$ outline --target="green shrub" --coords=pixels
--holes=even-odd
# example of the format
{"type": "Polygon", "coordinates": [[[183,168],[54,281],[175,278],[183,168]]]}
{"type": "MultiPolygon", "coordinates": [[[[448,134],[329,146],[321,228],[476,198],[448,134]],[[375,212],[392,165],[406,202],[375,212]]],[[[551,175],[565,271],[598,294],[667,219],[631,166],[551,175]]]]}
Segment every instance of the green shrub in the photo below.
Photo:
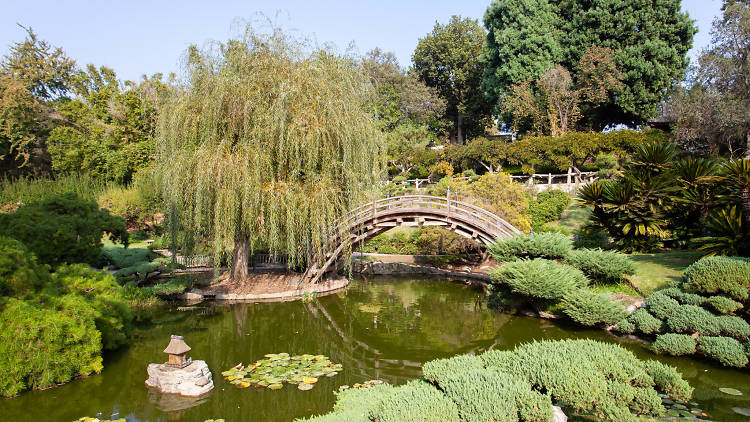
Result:
{"type": "Polygon", "coordinates": [[[750,259],[737,257],[711,256],[703,258],[687,267],[683,274],[683,289],[705,294],[726,294],[739,301],[744,301],[748,299],[748,287],[750,287],[750,259]]]}
{"type": "Polygon", "coordinates": [[[692,305],[681,305],[666,319],[666,323],[670,330],[679,333],[690,333],[697,332],[703,335],[720,335],[721,329],[718,318],[710,312],[698,306],[692,305]]]}
{"type": "Polygon", "coordinates": [[[115,280],[113,276],[104,272],[93,270],[82,264],[59,267],[52,277],[68,292],[77,294],[86,299],[97,312],[95,320],[96,328],[100,331],[103,348],[109,350],[114,349],[121,345],[126,343],[130,332],[133,318],[129,304],[124,295],[123,289],[115,280]]]}
{"type": "Polygon", "coordinates": [[[572,241],[567,236],[557,233],[534,233],[529,235],[518,235],[505,239],[498,240],[487,248],[488,252],[497,260],[501,262],[513,261],[519,258],[537,258],[560,259],[566,256],[572,249],[572,241]]]}
{"type": "Polygon", "coordinates": [[[677,356],[694,354],[696,352],[697,340],[690,335],[684,334],[667,333],[667,334],[658,335],[651,346],[653,351],[659,354],[667,354],[677,356]]]}
{"type": "Polygon", "coordinates": [[[6,237],[0,236],[0,297],[5,296],[13,296],[17,297],[41,290],[45,286],[51,283],[48,268],[43,265],[38,263],[35,255],[27,250],[27,249],[20,241],[6,237]]]}
{"type": "Polygon", "coordinates": [[[401,387],[385,387],[381,389],[355,389],[340,393],[332,413],[307,420],[319,422],[345,422],[372,421],[387,421],[438,420],[448,422],[462,420],[495,420],[548,422],[551,403],[563,403],[577,413],[589,414],[598,420],[618,422],[637,422],[636,415],[661,416],[664,412],[658,392],[665,393],[677,400],[688,401],[693,391],[675,369],[654,361],[642,361],[620,346],[588,340],[535,341],[519,346],[513,351],[490,351],[478,356],[487,369],[475,368],[476,360],[472,358],[450,359],[442,363],[433,363],[426,370],[453,401],[425,382],[415,381],[401,387]],[[517,414],[513,414],[514,397],[517,414]]]}
{"type": "Polygon", "coordinates": [[[612,325],[623,319],[627,314],[627,312],[620,303],[612,301],[607,294],[597,294],[585,289],[568,292],[563,298],[563,312],[574,321],[582,325],[591,326],[602,324],[607,325],[612,325]]]}
{"type": "Polygon", "coordinates": [[[544,259],[532,259],[505,263],[502,267],[493,270],[489,273],[493,283],[508,285],[516,292],[529,297],[545,299],[560,299],[568,293],[586,286],[588,281],[582,272],[572,267],[544,259]]]}
{"type": "Polygon", "coordinates": [[[635,273],[635,264],[630,258],[623,254],[612,251],[604,251],[600,249],[580,249],[570,251],[564,258],[565,263],[579,269],[592,280],[608,283],[616,283],[621,281],[624,277],[635,273]]]}
{"type": "Polygon", "coordinates": [[[716,311],[720,313],[727,314],[731,314],[738,310],[743,309],[743,304],[733,300],[725,296],[720,296],[712,296],[708,298],[704,301],[704,305],[706,305],[716,311]]]}
{"type": "Polygon", "coordinates": [[[594,249],[606,247],[609,239],[609,237],[606,231],[600,227],[589,225],[584,225],[574,231],[574,248],[590,248],[594,249]]]}
{"type": "Polygon", "coordinates": [[[101,335],[95,325],[95,318],[98,313],[85,299],[77,295],[70,294],[59,297],[40,297],[38,301],[21,300],[13,298],[5,299],[0,312],[0,395],[12,396],[29,389],[39,389],[51,387],[68,381],[73,377],[87,375],[93,372],[100,372],[102,368],[101,347],[101,335]]]}
{"type": "Polygon", "coordinates": [[[632,334],[636,332],[637,328],[635,324],[629,320],[629,316],[628,318],[622,319],[613,329],[617,332],[627,334],[632,334]]]}
{"type": "Polygon", "coordinates": [[[660,291],[657,291],[645,300],[645,305],[651,314],[662,320],[668,318],[680,305],[677,301],[670,297],[660,291]]]}
{"type": "Polygon", "coordinates": [[[96,178],[86,173],[74,173],[69,175],[63,174],[58,175],[53,179],[40,177],[28,178],[22,178],[0,181],[0,208],[1,212],[14,212],[18,206],[45,199],[54,196],[70,193],[75,194],[79,197],[88,200],[94,200],[107,188],[107,183],[102,179],[96,178]],[[8,207],[11,203],[15,206],[8,207]]]}
{"type": "Polygon", "coordinates": [[[700,305],[707,299],[704,297],[693,293],[681,292],[672,297],[676,300],[681,304],[692,305],[700,305]]]}
{"type": "Polygon", "coordinates": [[[680,374],[675,368],[654,360],[648,360],[643,362],[646,373],[651,376],[656,386],[660,391],[677,400],[687,402],[691,397],[694,389],[684,380],[680,374]]]}
{"type": "Polygon", "coordinates": [[[0,234],[19,240],[36,255],[40,262],[55,266],[65,263],[81,263],[96,264],[99,253],[102,246],[101,240],[104,233],[110,233],[113,239],[127,240],[127,234],[123,220],[99,209],[95,202],[81,199],[73,194],[65,194],[48,198],[22,206],[13,214],[0,214],[0,234]]]}
{"type": "MultiPolygon", "coordinates": [[[[636,409],[642,414],[661,415],[664,411],[656,391],[653,387],[655,381],[646,371],[646,362],[640,361],[630,352],[617,345],[602,343],[590,340],[566,340],[562,341],[544,341],[526,344],[518,347],[513,352],[518,358],[499,369],[525,379],[539,390],[548,392],[554,402],[564,402],[576,412],[591,413],[597,420],[614,421],[637,421],[630,411],[636,409]],[[618,395],[614,394],[615,390],[628,390],[631,396],[629,400],[618,395]],[[651,403],[653,408],[644,408],[644,403],[651,403]],[[641,398],[636,402],[635,396],[641,398]]],[[[669,390],[680,395],[679,399],[689,398],[692,391],[679,385],[682,380],[679,376],[674,380],[664,380],[658,390],[665,393],[669,390]]]]}
{"type": "Polygon", "coordinates": [[[550,190],[538,194],[536,198],[529,201],[529,215],[531,218],[531,227],[536,231],[546,223],[559,220],[571,201],[570,196],[564,192],[556,190],[550,190]]]}
{"type": "Polygon", "coordinates": [[[161,205],[158,195],[147,189],[147,183],[141,183],[137,185],[134,183],[130,187],[114,186],[108,187],[97,199],[99,206],[108,211],[113,215],[120,217],[124,220],[129,228],[148,228],[148,223],[155,224],[154,215],[160,211],[161,205]]]}
{"type": "Polygon", "coordinates": [[[466,355],[458,355],[450,358],[434,360],[425,363],[422,368],[424,378],[431,382],[439,384],[440,380],[444,379],[453,375],[453,374],[483,368],[483,360],[476,356],[466,355]]]}
{"type": "Polygon", "coordinates": [[[645,334],[654,334],[662,331],[663,322],[649,313],[645,308],[642,307],[637,309],[634,313],[629,316],[627,320],[633,324],[637,330],[642,332],[645,334]]]}
{"type": "Polygon", "coordinates": [[[516,420],[547,422],[552,418],[552,403],[549,396],[543,395],[532,390],[530,385],[526,381],[495,369],[475,369],[462,372],[455,372],[446,377],[441,378],[438,383],[441,390],[458,405],[461,421],[472,422],[516,420]]]}
{"type": "Polygon", "coordinates": [[[459,420],[458,408],[455,403],[430,384],[421,380],[416,380],[394,390],[390,394],[383,396],[379,402],[375,405],[371,413],[371,418],[380,422],[408,422],[427,421],[442,422],[459,420]]]}
{"type": "Polygon", "coordinates": [[[742,367],[746,366],[748,362],[748,358],[745,353],[745,349],[741,343],[735,339],[726,337],[699,336],[698,341],[699,350],[706,356],[716,360],[726,366],[738,367],[742,367]]]}
{"type": "Polygon", "coordinates": [[[743,319],[736,316],[723,315],[721,316],[715,317],[718,323],[722,335],[742,339],[750,336],[750,325],[743,319]]]}

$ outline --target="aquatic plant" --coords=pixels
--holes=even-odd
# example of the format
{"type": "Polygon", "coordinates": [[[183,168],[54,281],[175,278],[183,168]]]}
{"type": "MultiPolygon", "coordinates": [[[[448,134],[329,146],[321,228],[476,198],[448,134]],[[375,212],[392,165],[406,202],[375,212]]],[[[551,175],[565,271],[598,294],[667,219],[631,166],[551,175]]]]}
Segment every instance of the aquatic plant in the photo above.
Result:
{"type": "Polygon", "coordinates": [[[264,355],[267,359],[260,360],[246,367],[239,365],[221,373],[229,382],[239,388],[246,388],[250,386],[261,387],[266,387],[272,390],[282,389],[284,382],[298,385],[298,390],[311,390],[321,376],[333,377],[344,368],[339,364],[334,364],[325,356],[308,354],[292,356],[286,353],[264,355]]]}

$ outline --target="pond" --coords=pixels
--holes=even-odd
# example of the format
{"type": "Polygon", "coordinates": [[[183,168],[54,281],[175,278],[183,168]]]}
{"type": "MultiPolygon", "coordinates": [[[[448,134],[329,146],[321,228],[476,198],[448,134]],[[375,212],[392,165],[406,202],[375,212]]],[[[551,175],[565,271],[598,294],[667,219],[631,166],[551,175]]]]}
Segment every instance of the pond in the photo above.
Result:
{"type": "Polygon", "coordinates": [[[335,401],[334,391],[339,387],[377,378],[398,385],[421,375],[420,365],[428,360],[466,353],[478,353],[491,349],[510,349],[519,344],[540,339],[588,338],[619,343],[642,358],[657,359],[677,367],[695,389],[694,401],[715,420],[734,420],[749,419],[733,413],[731,407],[750,408],[750,374],[743,371],[727,370],[702,360],[654,356],[638,341],[621,339],[599,330],[586,330],[545,320],[499,313],[486,308],[482,290],[461,283],[411,277],[396,278],[355,279],[346,291],[304,302],[236,304],[202,303],[191,305],[182,304],[156,316],[154,324],[137,330],[131,345],[105,356],[105,369],[101,374],[78,380],[54,389],[25,393],[16,398],[0,400],[0,415],[8,421],[71,421],[79,417],[100,414],[106,419],[114,413],[131,421],[178,421],[201,422],[207,419],[223,418],[228,422],[251,421],[290,421],[294,418],[328,412],[335,401]],[[251,388],[238,389],[222,378],[220,373],[241,362],[247,364],[261,359],[266,353],[322,354],[343,365],[343,371],[333,378],[323,377],[311,391],[300,391],[290,384],[277,391],[251,388]],[[214,376],[215,388],[207,397],[192,399],[159,394],[144,387],[148,362],[162,362],[167,357],[162,353],[171,334],[181,334],[192,348],[189,356],[207,361],[214,376]],[[722,387],[732,387],[745,393],[742,397],[729,396],[718,391],[722,387]]]}

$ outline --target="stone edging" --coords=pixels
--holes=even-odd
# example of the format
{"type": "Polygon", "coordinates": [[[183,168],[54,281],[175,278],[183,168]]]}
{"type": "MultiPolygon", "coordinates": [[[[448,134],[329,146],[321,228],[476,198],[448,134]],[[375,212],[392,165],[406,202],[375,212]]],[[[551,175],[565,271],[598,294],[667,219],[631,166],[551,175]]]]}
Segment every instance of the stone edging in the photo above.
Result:
{"type": "Polygon", "coordinates": [[[218,293],[188,292],[178,296],[178,298],[186,300],[207,299],[235,301],[282,301],[293,300],[302,298],[306,294],[315,294],[319,295],[324,294],[333,293],[347,287],[350,282],[347,278],[341,277],[339,278],[328,279],[323,282],[297,289],[289,290],[281,292],[253,294],[218,293]]]}
{"type": "Polygon", "coordinates": [[[392,275],[415,274],[432,275],[473,280],[485,285],[489,283],[491,279],[488,274],[463,271],[456,271],[444,270],[436,267],[412,264],[393,262],[388,263],[375,261],[353,261],[352,266],[352,272],[367,275],[392,275]]]}

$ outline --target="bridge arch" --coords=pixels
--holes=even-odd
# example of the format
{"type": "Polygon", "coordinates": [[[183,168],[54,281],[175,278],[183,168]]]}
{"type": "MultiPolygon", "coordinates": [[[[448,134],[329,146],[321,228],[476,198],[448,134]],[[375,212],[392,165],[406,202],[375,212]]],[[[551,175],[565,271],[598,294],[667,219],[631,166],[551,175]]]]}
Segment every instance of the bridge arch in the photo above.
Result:
{"type": "Polygon", "coordinates": [[[328,272],[338,269],[345,260],[344,253],[348,244],[353,248],[366,240],[397,226],[439,226],[485,245],[493,243],[495,239],[509,237],[522,232],[503,219],[488,211],[474,205],[444,197],[421,195],[406,195],[378,200],[354,209],[341,218],[331,239],[329,251],[323,259],[315,259],[302,276],[300,282],[316,283],[328,272]]]}

